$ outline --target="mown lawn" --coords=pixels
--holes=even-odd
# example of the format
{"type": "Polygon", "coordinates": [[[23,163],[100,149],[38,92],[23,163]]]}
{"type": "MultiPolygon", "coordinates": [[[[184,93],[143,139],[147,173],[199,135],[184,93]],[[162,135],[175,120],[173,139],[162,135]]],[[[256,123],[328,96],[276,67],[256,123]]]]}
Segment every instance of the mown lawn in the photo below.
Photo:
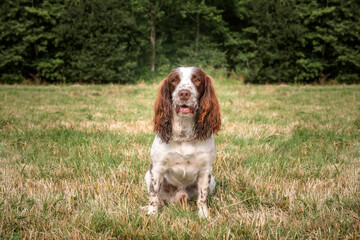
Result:
{"type": "Polygon", "coordinates": [[[214,167],[214,175],[217,181],[215,196],[209,200],[211,219],[202,221],[197,217],[196,200],[184,205],[170,205],[163,207],[157,217],[147,216],[142,208],[147,204],[147,195],[144,177],[150,162],[149,151],[154,137],[151,120],[157,84],[120,85],[16,86],[0,85],[0,239],[44,238],[49,239],[107,239],[111,238],[130,239],[262,239],[266,238],[281,239],[355,239],[360,237],[360,86],[295,86],[281,85],[249,86],[223,80],[215,84],[222,110],[223,129],[216,138],[218,154],[214,167]]]}

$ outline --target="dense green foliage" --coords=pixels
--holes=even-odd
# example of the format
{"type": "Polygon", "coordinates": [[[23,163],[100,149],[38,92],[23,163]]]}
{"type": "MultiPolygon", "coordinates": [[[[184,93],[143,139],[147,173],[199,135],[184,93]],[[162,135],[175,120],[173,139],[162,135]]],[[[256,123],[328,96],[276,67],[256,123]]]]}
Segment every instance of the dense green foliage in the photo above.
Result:
{"type": "Polygon", "coordinates": [[[160,1],[140,0],[133,1],[115,0],[3,0],[0,9],[0,81],[8,83],[22,82],[25,78],[38,82],[128,83],[135,82],[141,78],[148,79],[156,75],[164,75],[171,69],[180,65],[194,65],[204,68],[226,68],[229,73],[243,76],[246,82],[255,83],[276,83],[280,82],[299,83],[336,81],[346,83],[360,83],[360,5],[359,1],[325,0],[286,1],[278,0],[247,0],[207,1],[191,0],[187,1],[175,0],[160,1]]]}

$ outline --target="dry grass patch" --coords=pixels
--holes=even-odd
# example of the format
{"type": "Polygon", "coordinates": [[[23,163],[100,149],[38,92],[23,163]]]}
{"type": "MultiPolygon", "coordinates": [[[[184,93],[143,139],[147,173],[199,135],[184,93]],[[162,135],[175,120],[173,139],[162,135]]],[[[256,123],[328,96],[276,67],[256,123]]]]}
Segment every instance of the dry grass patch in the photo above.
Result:
{"type": "Polygon", "coordinates": [[[295,126],[299,125],[298,124],[297,122],[292,123],[288,123],[290,124],[286,126],[279,126],[275,124],[253,124],[245,123],[231,122],[227,122],[223,125],[225,134],[234,134],[239,137],[242,138],[252,138],[258,140],[262,139],[266,139],[272,136],[288,136],[295,126]]]}
{"type": "MultiPolygon", "coordinates": [[[[64,121],[60,122],[60,125],[70,129],[78,130],[83,131],[112,131],[121,134],[127,134],[125,133],[131,134],[152,133],[153,129],[152,126],[152,122],[148,120],[139,120],[137,121],[127,122],[123,121],[119,122],[112,121],[106,122],[86,121],[78,122],[66,122],[64,121]]],[[[53,127],[58,126],[57,124],[53,127]]]]}

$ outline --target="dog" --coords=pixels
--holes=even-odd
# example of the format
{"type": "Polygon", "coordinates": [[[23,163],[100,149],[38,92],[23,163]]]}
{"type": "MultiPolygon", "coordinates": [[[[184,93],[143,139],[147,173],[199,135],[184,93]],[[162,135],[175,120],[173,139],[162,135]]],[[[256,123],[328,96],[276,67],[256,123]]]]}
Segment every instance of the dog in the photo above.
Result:
{"type": "Polygon", "coordinates": [[[212,172],[212,166],[216,157],[216,149],[213,134],[217,134],[221,126],[221,120],[219,104],[214,90],[213,79],[201,70],[195,67],[180,67],[175,69],[162,81],[156,97],[154,109],[154,131],[157,133],[151,148],[151,165],[145,176],[149,198],[149,203],[147,209],[147,214],[157,214],[161,201],[170,202],[179,202],[198,195],[197,204],[200,218],[209,218],[206,202],[208,194],[212,194],[216,184],[212,172]]]}

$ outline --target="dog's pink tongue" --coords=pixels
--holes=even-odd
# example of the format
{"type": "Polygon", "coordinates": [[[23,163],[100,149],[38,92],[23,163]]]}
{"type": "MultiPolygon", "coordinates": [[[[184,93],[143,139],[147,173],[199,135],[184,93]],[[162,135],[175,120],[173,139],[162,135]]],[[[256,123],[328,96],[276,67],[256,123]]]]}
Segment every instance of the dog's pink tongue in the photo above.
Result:
{"type": "Polygon", "coordinates": [[[191,109],[186,107],[180,107],[179,112],[184,113],[190,113],[191,111],[191,109]]]}

